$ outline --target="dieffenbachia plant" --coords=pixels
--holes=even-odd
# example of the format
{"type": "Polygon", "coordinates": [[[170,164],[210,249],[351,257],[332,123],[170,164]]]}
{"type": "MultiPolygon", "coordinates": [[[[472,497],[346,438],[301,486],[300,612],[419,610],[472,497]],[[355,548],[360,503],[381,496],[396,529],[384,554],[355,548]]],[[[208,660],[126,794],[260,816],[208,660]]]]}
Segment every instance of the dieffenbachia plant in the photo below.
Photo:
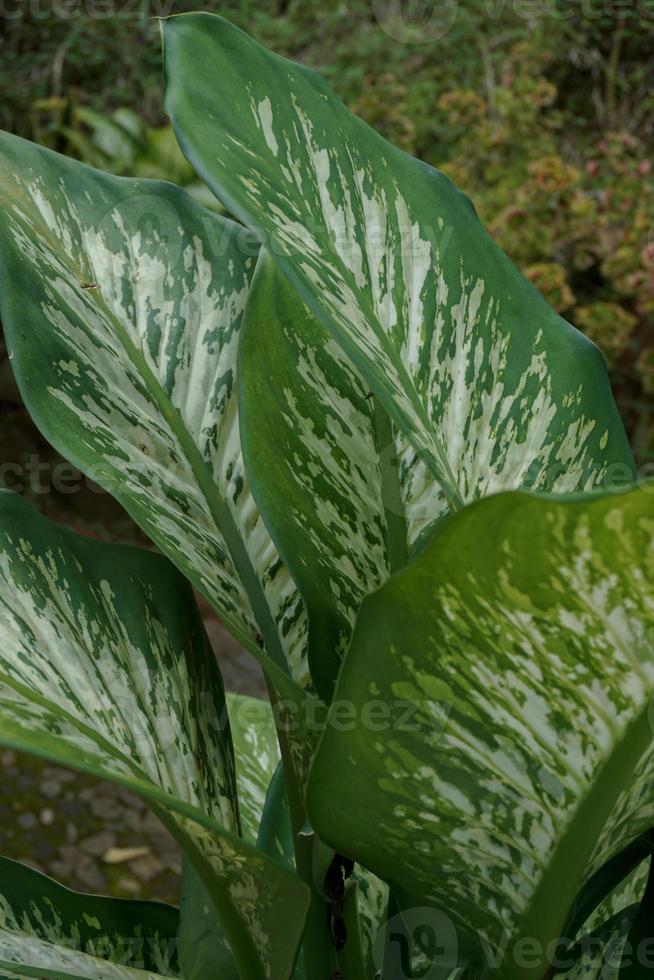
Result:
{"type": "Polygon", "coordinates": [[[642,977],[653,905],[654,775],[650,705],[654,689],[654,506],[648,486],[633,486],[633,462],[598,351],[550,309],[484,232],[470,203],[442,175],[394,148],[348,112],[316,74],[272,54],[217,16],[190,13],[163,22],[167,108],[185,153],[232,218],[207,210],[171,184],[111,177],[10,135],[0,135],[0,313],[17,382],[36,424],[59,451],[120,501],[161,554],[97,543],[49,523],[11,493],[0,493],[0,743],[109,779],[140,793],[175,837],[185,857],[180,908],[79,896],[27,869],[0,858],[0,975],[10,977],[220,980],[397,980],[417,976],[448,980],[642,977]],[[200,591],[266,675],[270,701],[226,695],[190,587],[200,591]]]}

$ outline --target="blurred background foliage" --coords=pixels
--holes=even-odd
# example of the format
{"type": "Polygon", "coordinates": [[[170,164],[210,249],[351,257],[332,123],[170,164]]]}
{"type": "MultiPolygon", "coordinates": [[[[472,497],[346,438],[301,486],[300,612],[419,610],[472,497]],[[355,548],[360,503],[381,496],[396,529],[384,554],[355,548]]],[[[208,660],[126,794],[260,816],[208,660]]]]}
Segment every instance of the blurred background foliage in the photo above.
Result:
{"type": "Polygon", "coordinates": [[[208,203],[213,200],[182,156],[163,114],[158,16],[200,8],[220,12],[276,51],[317,68],[353,110],[405,150],[442,169],[471,196],[484,224],[557,310],[599,344],[609,364],[616,395],[640,465],[654,460],[654,187],[652,179],[652,146],[654,139],[654,0],[404,0],[401,8],[419,40],[423,17],[425,43],[404,43],[392,28],[392,0],[113,0],[3,0],[5,14],[0,31],[0,126],[117,173],[172,179],[208,203]],[[440,29],[430,34],[431,16],[438,5],[448,13],[440,29]]]}

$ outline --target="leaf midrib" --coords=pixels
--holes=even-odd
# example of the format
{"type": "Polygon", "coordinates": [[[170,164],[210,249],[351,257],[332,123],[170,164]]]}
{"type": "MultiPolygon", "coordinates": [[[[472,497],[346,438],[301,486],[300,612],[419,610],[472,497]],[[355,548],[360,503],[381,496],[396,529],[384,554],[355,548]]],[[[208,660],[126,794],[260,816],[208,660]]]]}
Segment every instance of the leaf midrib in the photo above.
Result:
{"type": "MultiPolygon", "coordinates": [[[[124,786],[146,797],[160,807],[164,807],[172,813],[195,822],[210,832],[228,837],[254,852],[255,848],[235,831],[223,826],[216,818],[200,809],[197,805],[174,795],[153,781],[151,777],[94,729],[60,706],[32,689],[2,673],[0,683],[5,683],[24,697],[27,702],[41,705],[55,716],[67,721],[76,729],[105,751],[109,757],[124,762],[132,773],[114,772],[78,759],[73,763],[63,763],[82,771],[97,775],[124,786]]],[[[36,747],[29,741],[19,736],[0,734],[0,741],[17,749],[62,764],[62,754],[43,745],[36,747]]],[[[43,737],[57,741],[58,735],[44,732],[43,737]]],[[[271,857],[272,862],[283,868],[281,861],[271,857]]],[[[74,748],[69,742],[61,739],[67,747],[74,748]]],[[[3,727],[0,720],[0,733],[3,727]]],[[[23,729],[22,722],[18,728],[23,729]]]]}
{"type": "MultiPolygon", "coordinates": [[[[624,729],[622,738],[594,776],[585,797],[581,800],[554,852],[528,907],[513,935],[514,939],[525,936],[540,938],[545,946],[553,939],[559,939],[558,932],[565,924],[566,917],[583,882],[583,875],[601,834],[622,792],[627,788],[637,766],[651,742],[652,736],[649,715],[649,703],[647,700],[636,718],[624,729]]],[[[494,975],[503,980],[541,980],[548,964],[543,962],[537,967],[520,969],[513,961],[511,947],[494,975]]]]}
{"type": "MultiPolygon", "coordinates": [[[[264,639],[266,651],[271,658],[285,673],[290,674],[286,658],[270,608],[245,546],[229,508],[219,495],[214,481],[207,464],[189,433],[181,414],[148,364],[141,350],[131,338],[120,320],[111,309],[98,289],[94,291],[93,299],[102,309],[105,315],[115,326],[122,344],[133,365],[145,380],[148,391],[181,446],[215,523],[224,538],[231,559],[247,594],[258,626],[264,639]]],[[[246,637],[249,650],[260,659],[261,653],[256,644],[241,628],[237,627],[239,638],[246,637]]],[[[223,610],[215,610],[232,628],[232,617],[225,614],[223,610]]],[[[207,596],[212,605],[216,608],[211,597],[207,596]]]]}
{"type": "MultiPolygon", "coordinates": [[[[415,439],[412,426],[377,380],[375,375],[348,336],[335,322],[333,318],[316,298],[314,291],[310,289],[281,251],[285,245],[272,232],[278,247],[270,250],[283,274],[309,307],[330,332],[335,335],[342,348],[359,369],[370,386],[374,388],[389,415],[396,417],[396,421],[428,468],[436,478],[452,512],[462,509],[465,505],[449,463],[445,447],[440,439],[432,439],[439,465],[435,466],[435,458],[415,439]]],[[[251,229],[260,228],[247,207],[243,207],[203,164],[190,145],[177,121],[177,115],[170,106],[167,93],[166,110],[173,124],[176,136],[184,154],[217,197],[230,212],[251,229]]],[[[430,425],[414,383],[405,365],[369,304],[367,293],[364,293],[366,319],[377,325],[378,329],[375,334],[390,360],[394,363],[415,412],[421,420],[425,431],[430,433],[430,425]]],[[[167,75],[166,47],[164,43],[164,70],[167,75]]],[[[342,267],[341,274],[345,279],[350,270],[342,267]]]]}
{"type": "Polygon", "coordinates": [[[384,529],[388,566],[391,575],[406,566],[408,559],[408,530],[399,471],[399,462],[391,418],[378,398],[374,395],[374,418],[373,422],[375,447],[380,465],[382,499],[385,520],[384,529]]]}

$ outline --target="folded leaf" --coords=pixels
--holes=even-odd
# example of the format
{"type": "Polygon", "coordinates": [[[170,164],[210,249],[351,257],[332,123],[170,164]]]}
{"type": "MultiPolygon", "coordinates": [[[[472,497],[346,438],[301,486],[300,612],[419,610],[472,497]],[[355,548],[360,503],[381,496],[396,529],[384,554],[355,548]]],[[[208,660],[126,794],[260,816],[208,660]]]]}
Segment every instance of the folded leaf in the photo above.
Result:
{"type": "Polygon", "coordinates": [[[415,562],[365,601],[334,697],[353,705],[359,723],[350,731],[331,723],[324,733],[308,786],[309,817],[321,838],[405,892],[442,908],[455,924],[462,943],[477,942],[502,980],[543,980],[546,944],[559,937],[584,882],[654,822],[654,768],[650,705],[654,687],[654,654],[651,643],[654,609],[654,503],[648,486],[619,495],[592,495],[569,500],[506,493],[477,503],[446,523],[415,562]],[[514,942],[529,936],[540,951],[530,967],[520,967],[512,957],[514,942]]]}
{"type": "Polygon", "coordinates": [[[299,596],[264,526],[248,488],[241,457],[235,383],[237,339],[259,245],[238,226],[200,207],[184,192],[170,184],[112,177],[8,134],[0,134],[0,312],[17,381],[33,419],[53,446],[118,498],[151,538],[209,599],[231,630],[267,669],[305,682],[305,616],[299,596]]]}
{"type": "Polygon", "coordinates": [[[233,760],[220,675],[188,585],[165,559],[149,552],[102,544],[75,535],[41,518],[15,495],[0,493],[0,743],[126,785],[146,799],[183,848],[213,901],[240,970],[253,978],[284,976],[293,964],[307,905],[307,889],[296,877],[238,837],[233,760]]]}
{"type": "Polygon", "coordinates": [[[176,939],[178,924],[178,910],[156,903],[118,900],[81,894],[71,891],[32,869],[5,858],[0,858],[0,971],[10,970],[12,975],[59,979],[62,975],[83,977],[89,980],[145,980],[162,976],[178,976],[176,939]]]}
{"type": "Polygon", "coordinates": [[[441,174],[390,145],[345,108],[316,74],[267,51],[235,27],[212,14],[193,13],[164,21],[167,108],[183,149],[208,185],[231,211],[257,232],[294,288],[338,341],[397,426],[397,456],[414,520],[428,525],[473,499],[508,488],[585,489],[630,478],[632,456],[611,396],[605,365],[597,349],[556,315],[484,232],[468,200],[441,174]]]}

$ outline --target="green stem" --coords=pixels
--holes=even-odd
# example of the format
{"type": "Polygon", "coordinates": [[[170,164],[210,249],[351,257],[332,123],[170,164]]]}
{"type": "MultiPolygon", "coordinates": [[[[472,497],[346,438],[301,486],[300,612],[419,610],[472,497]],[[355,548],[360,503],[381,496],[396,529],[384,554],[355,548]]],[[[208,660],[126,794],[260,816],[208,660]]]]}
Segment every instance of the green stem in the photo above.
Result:
{"type": "Polygon", "coordinates": [[[346,888],[343,911],[343,916],[347,931],[347,937],[344,947],[338,954],[338,964],[345,980],[369,980],[363,955],[357,903],[358,886],[354,881],[346,888]]]}
{"type": "Polygon", "coordinates": [[[399,472],[399,465],[391,420],[379,399],[375,397],[374,406],[375,441],[380,464],[382,483],[382,496],[385,514],[386,534],[386,544],[389,566],[392,574],[407,565],[408,555],[407,528],[399,472]]]}
{"type": "MultiPolygon", "coordinates": [[[[385,941],[383,957],[382,976],[381,980],[393,980],[394,974],[394,950],[389,927],[391,921],[394,921],[394,927],[397,931],[398,921],[403,924],[400,907],[393,894],[391,889],[389,893],[385,941]]],[[[407,945],[410,949],[410,944],[407,936],[407,945]]]]}
{"type": "MultiPolygon", "coordinates": [[[[302,794],[295,775],[294,766],[286,731],[280,726],[277,731],[282,760],[292,826],[297,874],[310,888],[311,900],[307,916],[303,938],[304,961],[306,980],[329,980],[330,972],[329,964],[333,950],[329,938],[327,926],[327,910],[325,900],[315,887],[313,872],[313,860],[314,840],[313,835],[304,834],[307,822],[306,811],[302,794]]],[[[277,704],[278,698],[273,684],[267,679],[269,694],[274,709],[277,704]]],[[[274,711],[276,719],[279,711],[274,711]]]]}

